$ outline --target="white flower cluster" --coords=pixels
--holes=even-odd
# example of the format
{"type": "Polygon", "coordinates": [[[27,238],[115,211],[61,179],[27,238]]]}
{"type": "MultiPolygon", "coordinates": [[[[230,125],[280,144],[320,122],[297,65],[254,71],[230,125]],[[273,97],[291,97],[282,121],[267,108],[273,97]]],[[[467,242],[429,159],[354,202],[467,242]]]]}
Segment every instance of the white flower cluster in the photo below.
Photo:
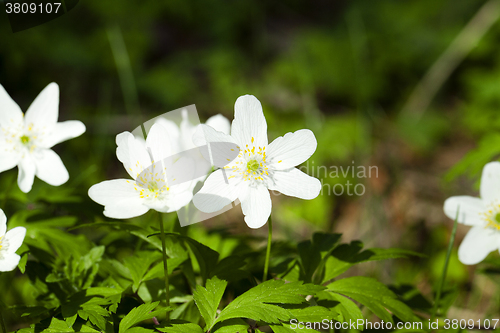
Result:
{"type": "Polygon", "coordinates": [[[289,133],[268,144],[267,125],[260,102],[253,96],[246,95],[237,99],[235,106],[235,118],[230,126],[229,121],[220,115],[210,118],[205,125],[192,126],[185,116],[180,126],[160,117],[151,128],[145,140],[135,137],[128,131],[117,136],[117,156],[133,180],[120,179],[102,182],[91,187],[88,195],[95,201],[105,206],[104,215],[114,218],[129,218],[139,216],[151,209],[161,212],[170,212],[178,210],[193,200],[194,205],[203,212],[210,213],[218,211],[235,200],[240,199],[246,223],[252,228],[259,228],[265,224],[271,214],[271,201],[269,190],[276,190],[287,195],[305,199],[314,199],[319,193],[321,188],[320,181],[294,168],[308,159],[315,151],[317,144],[313,133],[309,130],[301,130],[294,133],[289,133]],[[199,178],[188,176],[195,173],[192,161],[186,158],[168,159],[171,155],[208,143],[212,161],[222,160],[226,163],[208,177],[200,191],[193,196],[194,185],[199,178]],[[223,143],[222,148],[214,144],[223,143]]]}

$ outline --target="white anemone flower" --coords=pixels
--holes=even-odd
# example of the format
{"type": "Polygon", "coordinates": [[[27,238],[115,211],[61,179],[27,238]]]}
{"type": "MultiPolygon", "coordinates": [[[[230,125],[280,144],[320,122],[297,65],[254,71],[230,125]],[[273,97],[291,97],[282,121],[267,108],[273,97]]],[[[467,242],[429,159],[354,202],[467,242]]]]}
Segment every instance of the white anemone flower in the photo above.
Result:
{"type": "Polygon", "coordinates": [[[214,160],[228,160],[227,164],[221,169],[215,171],[208,177],[200,191],[194,196],[193,201],[196,207],[202,211],[209,213],[216,212],[237,199],[240,201],[245,221],[250,228],[259,228],[265,225],[271,213],[272,204],[269,190],[278,191],[286,195],[308,200],[316,198],[319,194],[321,189],[321,184],[319,180],[304,173],[295,167],[308,159],[316,150],[317,142],[312,131],[305,129],[299,130],[293,133],[288,133],[268,144],[267,125],[260,102],[255,96],[246,95],[238,98],[235,104],[235,115],[231,128],[231,135],[227,135],[208,126],[201,125],[206,139],[210,144],[215,143],[228,144],[224,152],[219,144],[217,149],[211,148],[211,153],[214,160]],[[213,154],[222,154],[224,158],[213,154]]]}
{"type": "Polygon", "coordinates": [[[444,204],[444,212],[449,218],[454,219],[458,216],[457,222],[465,225],[472,226],[460,245],[458,252],[459,260],[466,265],[473,265],[478,263],[485,259],[489,253],[495,250],[500,250],[500,162],[492,162],[485,165],[482,174],[480,188],[480,198],[468,196],[456,196],[448,198],[444,204]]]}
{"type": "Polygon", "coordinates": [[[22,244],[27,230],[23,227],[17,227],[12,229],[7,232],[7,224],[6,226],[7,219],[3,211],[0,208],[0,271],[5,272],[14,270],[17,266],[20,260],[20,256],[16,252],[22,244]]]}
{"type": "Polygon", "coordinates": [[[155,124],[151,128],[145,141],[141,138],[134,137],[130,132],[124,132],[116,136],[117,150],[117,156],[133,180],[119,179],[102,182],[91,187],[88,193],[90,198],[101,205],[105,206],[104,215],[111,218],[124,219],[140,216],[152,209],[164,213],[173,212],[188,204],[192,200],[191,180],[194,165],[187,158],[172,159],[172,150],[167,132],[161,125],[155,124]]]}
{"type": "Polygon", "coordinates": [[[37,96],[24,115],[19,106],[14,102],[0,84],[0,173],[18,166],[18,186],[25,194],[31,190],[35,175],[44,182],[54,186],[60,186],[69,180],[68,172],[60,158],[51,148],[58,143],[77,137],[85,132],[85,125],[79,121],[72,121],[58,122],[59,88],[56,83],[51,83],[37,96]]]}

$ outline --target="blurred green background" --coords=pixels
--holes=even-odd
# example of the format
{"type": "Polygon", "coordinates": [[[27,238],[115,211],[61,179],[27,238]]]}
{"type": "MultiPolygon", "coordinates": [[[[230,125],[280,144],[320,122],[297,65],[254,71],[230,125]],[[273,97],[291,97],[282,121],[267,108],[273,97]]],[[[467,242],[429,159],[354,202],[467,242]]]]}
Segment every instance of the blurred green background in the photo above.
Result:
{"type": "MultiPolygon", "coordinates": [[[[282,196],[272,197],[276,239],[303,240],[318,230],[344,233],[343,240],[361,239],[367,246],[398,247],[423,252],[428,258],[362,265],[355,273],[374,276],[395,285],[414,284],[427,296],[440,276],[452,223],[442,212],[443,200],[452,195],[476,195],[482,165],[497,158],[500,151],[500,48],[500,1],[411,0],[227,1],[112,1],[82,0],[72,11],[53,21],[25,31],[12,34],[6,14],[0,12],[0,82],[24,111],[48,82],[57,82],[61,88],[60,120],[79,119],[87,125],[86,134],[56,147],[71,175],[70,181],[57,190],[36,179],[33,191],[24,196],[15,185],[10,195],[18,199],[3,207],[9,217],[16,211],[44,207],[57,216],[69,213],[79,216],[79,223],[92,222],[92,216],[103,210],[85,196],[90,186],[103,180],[128,177],[115,155],[115,135],[134,128],[149,118],[194,103],[202,121],[219,112],[232,120],[235,98],[251,93],[261,100],[268,123],[270,140],[291,131],[309,127],[318,139],[318,149],[302,170],[322,178],[324,193],[310,202],[282,196]],[[371,178],[330,175],[334,167],[343,168],[376,166],[371,178]],[[331,190],[349,183],[364,185],[364,195],[332,195],[331,190]],[[432,67],[437,75],[421,81],[432,67]],[[420,83],[423,93],[414,92],[420,83]]],[[[455,250],[469,227],[459,226],[454,255],[450,267],[448,283],[460,286],[450,318],[499,318],[499,273],[489,266],[500,257],[495,252],[476,270],[458,263],[455,250]]],[[[228,228],[234,233],[261,236],[267,231],[247,229],[238,207],[235,211],[192,228],[228,228]]],[[[17,169],[0,174],[0,186],[5,189],[17,173],[17,169]]]]}

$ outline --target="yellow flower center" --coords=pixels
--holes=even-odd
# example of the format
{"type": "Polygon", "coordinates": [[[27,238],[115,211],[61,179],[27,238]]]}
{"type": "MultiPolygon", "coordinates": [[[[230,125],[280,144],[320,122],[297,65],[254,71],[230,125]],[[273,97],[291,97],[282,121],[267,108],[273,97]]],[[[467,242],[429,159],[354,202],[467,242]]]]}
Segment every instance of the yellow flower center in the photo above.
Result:
{"type": "Polygon", "coordinates": [[[247,170],[254,172],[258,170],[259,168],[259,163],[254,159],[247,162],[247,170]]]}
{"type": "Polygon", "coordinates": [[[28,136],[24,135],[20,138],[20,139],[22,143],[22,144],[26,145],[30,142],[30,138],[28,136]]]}
{"type": "Polygon", "coordinates": [[[252,136],[251,143],[246,145],[245,149],[243,149],[238,146],[239,152],[238,156],[233,164],[223,167],[227,170],[231,173],[228,179],[230,179],[241,176],[244,181],[256,182],[255,181],[261,182],[265,180],[264,177],[269,176],[266,158],[265,147],[254,146],[254,139],[252,136]]]}
{"type": "Polygon", "coordinates": [[[495,229],[500,231],[500,204],[496,203],[489,205],[488,211],[484,212],[480,213],[480,214],[482,218],[486,223],[486,228],[490,228],[495,229]]]}
{"type": "MultiPolygon", "coordinates": [[[[167,185],[166,173],[166,169],[160,170],[164,167],[161,162],[154,163],[150,166],[144,169],[138,160],[135,166],[142,168],[142,172],[136,174],[136,185],[134,188],[139,194],[140,198],[151,199],[157,199],[161,197],[167,193],[170,189],[167,185]]],[[[126,182],[131,183],[130,180],[126,182]]]]}

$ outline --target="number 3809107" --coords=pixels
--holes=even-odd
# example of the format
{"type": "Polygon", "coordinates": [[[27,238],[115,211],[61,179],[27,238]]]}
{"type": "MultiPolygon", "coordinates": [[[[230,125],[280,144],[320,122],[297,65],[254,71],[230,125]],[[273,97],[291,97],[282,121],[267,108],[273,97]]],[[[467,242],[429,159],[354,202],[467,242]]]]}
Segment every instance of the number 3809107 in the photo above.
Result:
{"type": "Polygon", "coordinates": [[[487,330],[496,328],[499,321],[499,319],[493,319],[475,320],[471,319],[467,320],[463,319],[461,320],[455,319],[449,320],[451,319],[444,319],[444,329],[459,329],[457,328],[466,329],[466,328],[473,329],[485,329],[487,330]]]}
{"type": "Polygon", "coordinates": [[[35,3],[6,3],[6,13],[9,14],[13,13],[16,14],[21,14],[21,13],[25,14],[32,13],[32,14],[37,13],[43,14],[44,13],[48,14],[55,13],[57,14],[60,8],[61,3],[43,3],[39,4],[35,3]]]}

